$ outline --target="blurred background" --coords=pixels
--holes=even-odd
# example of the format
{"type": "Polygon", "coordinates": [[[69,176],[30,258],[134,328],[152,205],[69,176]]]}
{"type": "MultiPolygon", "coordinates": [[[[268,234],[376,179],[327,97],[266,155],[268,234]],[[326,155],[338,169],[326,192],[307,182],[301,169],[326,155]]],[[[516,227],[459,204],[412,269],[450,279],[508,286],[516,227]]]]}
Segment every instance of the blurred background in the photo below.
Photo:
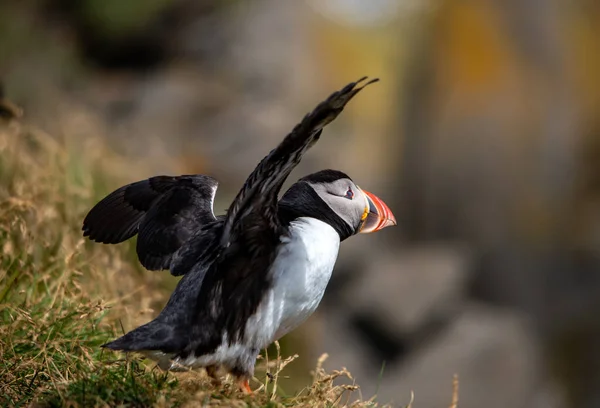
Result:
{"type": "Polygon", "coordinates": [[[459,374],[461,407],[600,407],[600,2],[594,0],[254,0],[26,0],[0,2],[0,78],[6,96],[24,109],[25,119],[58,138],[100,137],[130,164],[132,180],[157,174],[206,173],[221,181],[215,209],[222,211],[259,160],[319,101],[341,86],[366,74],[383,81],[360,94],[293,174],[290,181],[323,168],[338,168],[389,203],[400,227],[346,241],[325,298],[316,315],[284,341],[284,352],[302,356],[289,367],[298,388],[321,352],[329,353],[328,368],[347,367],[361,386],[363,396],[406,405],[413,389],[417,407],[443,407],[450,401],[453,374],[459,374]]]}

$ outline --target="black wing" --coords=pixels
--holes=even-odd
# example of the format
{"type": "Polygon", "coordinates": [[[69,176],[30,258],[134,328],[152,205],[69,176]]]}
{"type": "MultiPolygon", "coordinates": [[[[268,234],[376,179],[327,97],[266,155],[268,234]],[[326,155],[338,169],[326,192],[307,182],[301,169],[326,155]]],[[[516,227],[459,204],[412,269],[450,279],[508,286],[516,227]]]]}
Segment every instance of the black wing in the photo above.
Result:
{"type": "Polygon", "coordinates": [[[166,176],[158,176],[121,187],[106,197],[93,207],[84,219],[83,228],[84,235],[97,242],[112,244],[123,242],[138,233],[137,250],[139,259],[143,266],[150,270],[168,269],[172,256],[192,234],[202,226],[215,220],[212,207],[214,197],[218,184],[213,178],[202,175],[185,175],[176,177],[166,176]]]}
{"type": "Polygon", "coordinates": [[[159,350],[176,353],[183,359],[191,354],[200,356],[215,350],[223,339],[223,329],[227,334],[230,342],[243,338],[246,322],[255,312],[269,286],[268,270],[276,251],[281,230],[277,217],[277,194],[287,176],[300,160],[304,152],[318,139],[323,127],[336,118],[351,98],[362,89],[356,87],[364,78],[348,85],[317,106],[257,167],[250,176],[230,207],[225,219],[212,222],[187,241],[174,256],[171,270],[184,275],[163,311],[155,320],[104,346],[117,350],[159,350]]]}
{"type": "Polygon", "coordinates": [[[368,85],[379,80],[375,78],[360,87],[356,86],[368,78],[364,77],[349,84],[333,94],[319,105],[301,121],[283,141],[262,160],[248,178],[230,207],[225,220],[221,241],[222,246],[227,247],[239,230],[247,227],[247,223],[241,221],[251,213],[259,211],[264,219],[273,230],[277,225],[277,197],[282,185],[291,172],[300,161],[303,155],[319,138],[324,127],[331,122],[340,114],[347,103],[361,90],[368,85]]]}
{"type": "MultiPolygon", "coordinates": [[[[277,217],[277,198],[279,190],[289,174],[300,161],[304,153],[318,140],[323,128],[340,114],[347,103],[365,86],[377,81],[377,79],[368,82],[362,87],[356,86],[367,78],[351,83],[322,102],[297,125],[273,151],[261,161],[252,173],[230,207],[222,227],[220,246],[221,255],[214,267],[207,270],[200,294],[198,310],[222,309],[217,326],[224,327],[228,331],[230,339],[243,338],[246,321],[254,314],[271,282],[268,272],[276,254],[281,234],[285,232],[277,217]]],[[[202,351],[202,346],[199,342],[197,352],[202,351]]]]}

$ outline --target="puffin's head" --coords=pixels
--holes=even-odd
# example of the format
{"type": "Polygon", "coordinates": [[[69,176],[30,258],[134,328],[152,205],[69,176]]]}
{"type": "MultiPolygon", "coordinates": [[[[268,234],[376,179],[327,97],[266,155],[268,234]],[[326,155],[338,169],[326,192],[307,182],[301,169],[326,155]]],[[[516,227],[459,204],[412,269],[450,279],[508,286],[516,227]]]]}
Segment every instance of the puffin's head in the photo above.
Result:
{"type": "Polygon", "coordinates": [[[389,226],[396,225],[395,217],[385,203],[373,194],[359,188],[348,175],[340,171],[334,170],[323,170],[304,177],[294,184],[283,196],[280,202],[280,207],[297,217],[304,216],[318,219],[331,225],[339,234],[341,241],[357,233],[368,233],[377,231],[389,226]]]}

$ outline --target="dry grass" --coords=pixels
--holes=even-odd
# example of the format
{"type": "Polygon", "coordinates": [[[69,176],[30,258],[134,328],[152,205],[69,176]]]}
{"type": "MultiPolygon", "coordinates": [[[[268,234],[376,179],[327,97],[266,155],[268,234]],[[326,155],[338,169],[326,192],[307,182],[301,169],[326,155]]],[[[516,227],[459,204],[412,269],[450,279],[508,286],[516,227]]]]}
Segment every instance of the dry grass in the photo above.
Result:
{"type": "Polygon", "coordinates": [[[356,386],[334,385],[337,377],[351,378],[347,371],[325,372],[320,360],[315,370],[312,384],[296,395],[286,397],[278,384],[285,366],[298,356],[284,358],[278,354],[274,360],[261,362],[264,374],[254,384],[256,390],[253,396],[242,395],[227,379],[221,387],[214,388],[202,372],[175,374],[161,372],[150,363],[133,357],[126,358],[116,353],[102,352],[99,345],[121,333],[123,326],[129,328],[148,320],[168,295],[164,274],[146,272],[139,267],[131,244],[114,247],[90,244],[81,238],[80,227],[84,213],[110,188],[123,181],[116,174],[128,174],[133,177],[136,170],[107,150],[94,138],[65,142],[14,122],[10,126],[0,125],[0,343],[0,406],[68,406],[79,407],[102,406],[228,406],[378,407],[374,401],[357,401],[356,386]]]}

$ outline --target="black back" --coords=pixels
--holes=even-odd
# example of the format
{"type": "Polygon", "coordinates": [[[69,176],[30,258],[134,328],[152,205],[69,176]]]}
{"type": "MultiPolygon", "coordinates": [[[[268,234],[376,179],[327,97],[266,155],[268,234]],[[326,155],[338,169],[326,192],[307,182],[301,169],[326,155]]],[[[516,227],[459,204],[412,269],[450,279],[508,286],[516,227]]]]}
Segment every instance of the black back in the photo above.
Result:
{"type": "Polygon", "coordinates": [[[317,142],[324,127],[336,118],[343,110],[346,105],[362,88],[377,80],[368,81],[363,87],[356,87],[364,78],[346,86],[322,102],[297,125],[269,155],[264,158],[250,175],[231,205],[224,222],[220,243],[221,254],[214,266],[207,271],[201,295],[207,295],[201,301],[201,307],[209,306],[212,301],[210,284],[222,288],[220,295],[224,308],[220,319],[229,334],[230,341],[235,341],[243,338],[245,323],[256,311],[266,291],[270,289],[271,278],[268,274],[280,242],[281,235],[287,232],[286,225],[281,223],[278,214],[278,194],[287,177],[300,161],[304,153],[317,142]]]}
{"type": "Polygon", "coordinates": [[[282,184],[304,154],[320,137],[323,127],[335,119],[356,93],[376,79],[368,82],[362,87],[356,87],[364,78],[348,85],[325,100],[303,119],[283,141],[262,160],[251,174],[234,200],[223,221],[218,220],[200,227],[193,235],[172,257],[171,272],[176,274],[185,273],[165,308],[155,320],[106,345],[110,348],[122,350],[161,350],[167,352],[178,351],[178,356],[184,357],[191,353],[197,356],[211,352],[219,345],[224,332],[231,343],[243,340],[247,321],[256,311],[271,283],[270,269],[277,251],[281,235],[287,232],[285,217],[280,220],[277,197],[282,184]]]}

